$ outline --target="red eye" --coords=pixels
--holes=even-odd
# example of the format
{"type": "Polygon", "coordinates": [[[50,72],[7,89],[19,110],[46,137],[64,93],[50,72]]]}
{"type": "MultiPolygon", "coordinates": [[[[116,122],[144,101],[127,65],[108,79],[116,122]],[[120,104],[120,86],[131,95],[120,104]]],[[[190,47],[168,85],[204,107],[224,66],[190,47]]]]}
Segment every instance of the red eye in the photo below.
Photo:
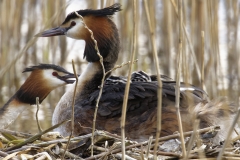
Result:
{"type": "Polygon", "coordinates": [[[76,22],[74,21],[71,22],[71,27],[75,26],[76,24],[76,22]]]}
{"type": "Polygon", "coordinates": [[[58,73],[56,72],[52,72],[53,77],[54,76],[58,76],[58,73]]]}

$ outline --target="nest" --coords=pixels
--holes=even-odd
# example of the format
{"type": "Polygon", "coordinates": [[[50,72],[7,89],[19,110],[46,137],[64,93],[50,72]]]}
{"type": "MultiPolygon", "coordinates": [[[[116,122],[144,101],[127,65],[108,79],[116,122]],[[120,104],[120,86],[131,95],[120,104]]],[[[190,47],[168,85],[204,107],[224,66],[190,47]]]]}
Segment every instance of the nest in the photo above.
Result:
{"type": "Polygon", "coordinates": [[[94,131],[94,140],[92,144],[92,134],[89,134],[71,138],[67,137],[62,137],[58,132],[49,132],[57,125],[35,135],[18,132],[2,129],[0,131],[2,135],[0,138],[0,159],[2,156],[4,160],[11,159],[36,159],[40,160],[47,159],[85,159],[89,160],[94,159],[122,159],[124,157],[129,160],[138,159],[153,159],[157,157],[157,159],[181,159],[184,153],[189,159],[206,158],[217,158],[220,152],[224,158],[236,159],[240,158],[239,149],[240,144],[237,137],[231,141],[227,147],[223,148],[224,141],[218,145],[213,146],[211,140],[221,128],[218,126],[208,127],[208,128],[187,132],[184,133],[186,150],[183,154],[182,148],[182,144],[179,138],[180,134],[178,133],[164,137],[160,137],[157,141],[151,137],[146,141],[141,143],[129,140],[125,140],[125,153],[123,156],[121,138],[117,135],[104,131],[94,131]]]}

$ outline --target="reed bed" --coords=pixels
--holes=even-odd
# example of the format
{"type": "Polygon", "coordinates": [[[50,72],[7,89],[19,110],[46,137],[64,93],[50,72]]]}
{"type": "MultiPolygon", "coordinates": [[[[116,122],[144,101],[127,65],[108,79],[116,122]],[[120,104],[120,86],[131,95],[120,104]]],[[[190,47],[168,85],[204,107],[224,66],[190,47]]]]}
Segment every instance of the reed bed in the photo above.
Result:
{"type": "MultiPolygon", "coordinates": [[[[93,148],[94,156],[91,156],[91,152],[89,148],[92,134],[88,134],[81,136],[70,138],[70,143],[67,145],[68,139],[52,133],[45,133],[57,126],[54,126],[38,134],[34,135],[18,132],[13,132],[6,130],[1,130],[7,139],[1,137],[5,148],[0,152],[0,156],[5,157],[5,159],[16,158],[20,158],[37,159],[55,159],[59,158],[66,159],[84,159],[88,160],[97,159],[121,159],[124,157],[131,160],[140,159],[154,159],[154,146],[157,141],[159,149],[155,154],[157,159],[169,159],[173,158],[178,159],[183,158],[181,145],[177,139],[180,138],[180,134],[175,134],[159,138],[158,141],[156,139],[152,139],[139,143],[129,140],[125,140],[126,150],[125,157],[121,149],[121,137],[117,135],[104,131],[95,131],[94,134],[95,138],[93,148]],[[12,140],[17,137],[22,137],[22,139],[16,140],[12,140]],[[65,150],[68,145],[68,151],[65,150]]],[[[202,158],[202,156],[207,159],[211,159],[217,156],[222,150],[219,146],[213,148],[209,142],[211,138],[201,141],[199,136],[208,134],[210,135],[219,130],[219,126],[213,126],[195,131],[199,133],[194,136],[195,140],[192,148],[188,155],[188,159],[193,159],[202,158]],[[202,147],[196,147],[198,142],[202,147]],[[206,153],[203,156],[202,153],[206,153]]],[[[227,159],[230,158],[239,158],[239,142],[234,142],[234,147],[229,147],[225,148],[225,151],[221,157],[227,159]]],[[[185,143],[189,143],[189,136],[193,135],[193,131],[188,132],[184,132],[185,139],[185,143]]]]}
{"type": "MultiPolygon", "coordinates": [[[[96,9],[111,5],[116,1],[122,4],[122,11],[116,14],[113,18],[117,25],[119,30],[121,42],[121,49],[117,64],[129,61],[134,45],[136,48],[136,53],[133,59],[138,59],[138,62],[133,65],[133,70],[142,70],[149,73],[156,74],[160,68],[161,73],[202,88],[208,93],[210,99],[222,96],[226,96],[235,103],[239,105],[240,85],[240,60],[239,53],[240,49],[239,44],[239,24],[240,10],[239,12],[240,0],[219,1],[183,0],[181,9],[183,11],[180,19],[179,14],[178,1],[174,0],[169,1],[167,0],[157,1],[151,0],[145,1],[136,1],[136,15],[133,14],[133,2],[129,1],[91,0],[51,1],[3,0],[0,3],[0,69],[0,106],[3,106],[6,101],[17,91],[28,75],[21,73],[24,68],[33,65],[41,63],[51,63],[60,65],[72,72],[71,62],[74,58],[77,73],[81,73],[85,66],[86,62],[83,58],[84,43],[62,37],[40,38],[35,38],[34,35],[44,29],[54,27],[60,25],[68,13],[76,10],[88,8],[96,9]],[[145,9],[145,4],[151,9],[148,12],[150,20],[149,21],[145,9]],[[178,55],[182,51],[182,58],[181,63],[178,63],[178,55]],[[152,55],[155,49],[153,42],[156,46],[157,54],[157,58],[152,55]],[[152,41],[150,33],[154,33],[154,41],[152,41]],[[155,68],[154,61],[158,62],[158,68],[155,68]],[[147,24],[148,20],[152,28],[152,32],[147,24]],[[181,47],[179,47],[179,37],[181,37],[181,47]],[[137,40],[135,45],[134,36],[137,40]],[[182,30],[179,24],[183,25],[182,30]]],[[[51,125],[51,118],[54,108],[66,89],[63,87],[52,92],[42,104],[40,108],[39,120],[42,128],[49,128],[51,125]]],[[[38,132],[35,118],[36,106],[29,106],[29,110],[26,110],[10,127],[9,129],[28,133],[34,133],[38,132]]],[[[127,75],[126,68],[122,67],[114,71],[113,74],[118,75],[127,75]]]]}

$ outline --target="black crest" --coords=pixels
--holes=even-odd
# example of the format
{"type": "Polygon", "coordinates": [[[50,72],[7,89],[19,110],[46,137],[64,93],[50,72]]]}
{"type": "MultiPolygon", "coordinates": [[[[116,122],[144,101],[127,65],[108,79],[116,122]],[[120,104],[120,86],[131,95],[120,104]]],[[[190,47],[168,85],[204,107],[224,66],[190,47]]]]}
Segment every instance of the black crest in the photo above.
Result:
{"type": "MultiPolygon", "coordinates": [[[[121,11],[121,5],[118,3],[116,3],[111,6],[101,9],[95,10],[89,9],[81,10],[77,11],[78,14],[82,16],[92,15],[97,16],[110,16],[114,15],[115,12],[121,11]]],[[[68,14],[66,18],[62,24],[64,24],[68,22],[70,20],[75,18],[79,18],[78,17],[75,13],[76,12],[71,12],[73,13],[68,14]]]]}
{"type": "Polygon", "coordinates": [[[23,74],[25,72],[31,72],[35,70],[38,70],[51,69],[61,72],[68,74],[71,72],[69,72],[63,68],[57,65],[51,64],[38,64],[40,65],[32,66],[28,67],[23,70],[23,74]]]}

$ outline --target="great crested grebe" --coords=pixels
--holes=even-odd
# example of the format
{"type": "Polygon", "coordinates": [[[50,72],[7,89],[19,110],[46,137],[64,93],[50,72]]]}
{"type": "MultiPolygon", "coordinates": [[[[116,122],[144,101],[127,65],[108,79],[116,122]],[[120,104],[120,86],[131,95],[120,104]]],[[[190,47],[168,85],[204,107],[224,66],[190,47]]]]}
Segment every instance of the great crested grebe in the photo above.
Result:
{"type": "MultiPolygon", "coordinates": [[[[85,40],[85,47],[84,56],[89,63],[86,68],[79,78],[76,97],[74,127],[74,136],[90,133],[95,109],[96,101],[98,96],[100,83],[103,76],[102,68],[92,39],[89,32],[82,23],[82,19],[74,12],[71,12],[59,27],[44,31],[35,36],[46,37],[64,35],[71,38],[85,40]]],[[[157,107],[157,87],[156,76],[149,77],[142,81],[132,81],[130,88],[128,100],[128,105],[125,130],[126,136],[134,140],[142,141],[148,139],[150,135],[155,135],[156,131],[157,119],[156,111],[157,107]]],[[[76,11],[83,17],[83,22],[93,31],[94,37],[97,41],[98,47],[103,58],[103,62],[106,72],[113,68],[118,58],[120,44],[118,31],[115,23],[111,20],[111,16],[116,12],[121,10],[121,5],[117,3],[111,6],[102,9],[94,10],[89,9],[76,11]]],[[[192,118],[196,114],[201,121],[200,126],[204,127],[207,125],[214,125],[222,120],[223,114],[217,114],[225,111],[230,114],[234,114],[231,105],[221,109],[222,101],[217,101],[215,105],[219,107],[206,107],[209,103],[205,98],[205,92],[198,88],[193,86],[185,86],[183,82],[181,85],[180,106],[184,131],[192,130],[193,126],[192,118]],[[206,117],[202,115],[204,106],[209,110],[203,111],[209,113],[209,115],[214,114],[218,120],[210,119],[206,121],[206,117]]],[[[114,75],[103,88],[103,93],[100,100],[96,125],[98,130],[106,130],[110,132],[120,134],[120,120],[125,86],[124,77],[116,77],[117,83],[113,81],[114,75]]],[[[166,80],[163,81],[162,96],[162,125],[161,136],[169,135],[178,130],[178,126],[175,105],[175,82],[166,80]]],[[[73,93],[74,89],[67,91],[62,97],[55,109],[52,120],[53,125],[71,118],[71,108],[73,93]]],[[[69,124],[64,124],[57,129],[61,134],[65,136],[69,135],[71,129],[69,124]]],[[[218,137],[223,138],[224,133],[220,133],[218,137]]],[[[224,101],[226,105],[230,104],[226,101],[224,101]]]]}
{"type": "Polygon", "coordinates": [[[68,84],[72,84],[75,80],[71,79],[74,78],[74,74],[71,73],[67,71],[63,68],[59,66],[51,64],[39,64],[39,65],[26,68],[25,68],[23,72],[31,72],[31,73],[24,83],[20,88],[8,101],[4,106],[0,108],[0,128],[4,128],[6,127],[14,121],[22,111],[23,111],[30,105],[36,104],[36,97],[39,97],[39,103],[41,103],[47,96],[51,91],[58,87],[68,84]]]}

